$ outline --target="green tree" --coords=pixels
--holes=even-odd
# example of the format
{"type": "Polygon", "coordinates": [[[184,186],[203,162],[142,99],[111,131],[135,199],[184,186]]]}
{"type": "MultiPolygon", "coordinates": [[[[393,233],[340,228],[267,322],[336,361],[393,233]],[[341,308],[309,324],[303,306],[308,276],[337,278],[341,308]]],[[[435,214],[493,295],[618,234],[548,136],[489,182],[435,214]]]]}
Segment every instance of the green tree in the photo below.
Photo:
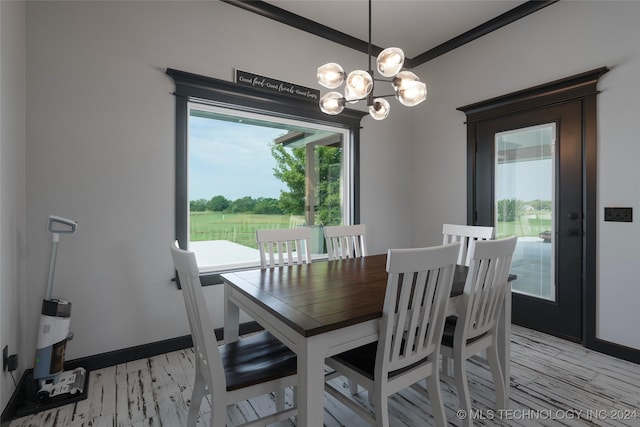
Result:
{"type": "Polygon", "coordinates": [[[190,211],[193,212],[203,212],[207,210],[207,200],[205,199],[197,199],[199,200],[194,200],[190,201],[190,211]]]}
{"type": "Polygon", "coordinates": [[[342,223],[342,211],[341,188],[342,152],[341,148],[326,146],[316,146],[314,158],[307,166],[306,158],[306,147],[300,147],[286,150],[281,144],[272,144],[271,151],[276,163],[273,175],[287,185],[289,191],[281,191],[279,206],[284,214],[295,215],[303,215],[305,211],[306,183],[305,168],[312,167],[317,177],[317,181],[315,198],[316,212],[315,225],[333,225],[342,223]]]}
{"type": "Polygon", "coordinates": [[[498,222],[514,222],[516,215],[516,199],[503,199],[498,201],[498,222]]]}
{"type": "Polygon", "coordinates": [[[341,189],[342,151],[340,148],[326,146],[316,147],[316,154],[318,161],[316,165],[319,176],[316,195],[318,203],[316,223],[323,225],[338,225],[342,223],[342,204],[341,189]]]}
{"type": "Polygon", "coordinates": [[[305,147],[294,148],[288,151],[280,144],[272,144],[271,148],[271,152],[276,162],[274,169],[274,176],[287,185],[290,191],[281,191],[279,202],[279,207],[284,214],[293,215],[303,215],[305,203],[305,147]]]}
{"type": "Polygon", "coordinates": [[[282,215],[282,211],[280,208],[278,199],[270,198],[257,198],[254,209],[254,213],[258,214],[277,215],[282,215]]]}
{"type": "Polygon", "coordinates": [[[229,210],[233,213],[248,212],[253,212],[256,204],[256,200],[255,200],[249,196],[244,197],[231,202],[229,210]]]}
{"type": "Polygon", "coordinates": [[[231,204],[231,202],[222,195],[217,195],[212,198],[207,204],[207,209],[213,211],[217,211],[219,212],[228,209],[231,204]]]}

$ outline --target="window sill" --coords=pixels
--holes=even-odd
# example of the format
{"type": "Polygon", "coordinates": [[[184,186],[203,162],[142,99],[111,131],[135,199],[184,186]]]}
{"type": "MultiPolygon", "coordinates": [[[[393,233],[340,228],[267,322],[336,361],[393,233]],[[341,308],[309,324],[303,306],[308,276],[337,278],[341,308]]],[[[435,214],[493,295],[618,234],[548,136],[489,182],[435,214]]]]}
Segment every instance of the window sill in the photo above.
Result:
{"type": "MultiPolygon", "coordinates": [[[[224,283],[220,276],[222,274],[230,272],[234,272],[260,268],[259,263],[240,263],[230,265],[214,266],[204,267],[200,269],[200,278],[202,286],[207,286],[223,284],[224,283]]],[[[312,262],[327,261],[327,254],[321,254],[319,255],[312,255],[312,262]]]]}

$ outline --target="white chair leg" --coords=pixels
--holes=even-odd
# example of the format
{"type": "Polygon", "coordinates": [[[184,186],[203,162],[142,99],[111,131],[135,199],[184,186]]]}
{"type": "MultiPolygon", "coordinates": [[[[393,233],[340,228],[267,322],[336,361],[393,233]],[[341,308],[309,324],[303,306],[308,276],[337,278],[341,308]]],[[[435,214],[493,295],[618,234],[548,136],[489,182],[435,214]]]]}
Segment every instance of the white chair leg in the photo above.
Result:
{"type": "Polygon", "coordinates": [[[224,405],[220,405],[218,406],[213,403],[213,397],[212,399],[211,417],[210,426],[213,427],[226,427],[227,415],[227,407],[224,405]]]}
{"type": "Polygon", "coordinates": [[[373,390],[367,390],[368,400],[369,404],[372,406],[376,405],[375,404],[375,394],[373,390]]]}
{"type": "Polygon", "coordinates": [[[460,403],[460,408],[465,411],[466,415],[462,421],[462,426],[467,427],[471,427],[473,424],[471,414],[471,406],[470,393],[468,387],[466,368],[466,360],[457,353],[454,357],[454,374],[457,392],[460,403]]]}
{"type": "Polygon", "coordinates": [[[282,389],[275,391],[275,401],[276,411],[282,411],[284,410],[285,402],[285,394],[283,389],[282,389]]]}
{"type": "Polygon", "coordinates": [[[187,427],[195,427],[199,414],[201,403],[206,391],[206,385],[204,380],[200,374],[197,367],[193,390],[189,406],[187,417],[187,427]]]}
{"type": "Polygon", "coordinates": [[[491,345],[487,350],[487,357],[493,378],[496,392],[496,405],[498,410],[503,410],[507,409],[506,388],[504,379],[498,357],[498,352],[497,345],[491,345]]]}
{"type": "Polygon", "coordinates": [[[297,387],[295,384],[292,388],[293,394],[292,401],[292,405],[293,407],[297,407],[297,387]]]}
{"type": "Polygon", "coordinates": [[[358,393],[358,384],[354,381],[350,379],[348,379],[348,384],[349,390],[352,395],[354,395],[358,393]]]}
{"type": "Polygon", "coordinates": [[[447,421],[444,408],[443,400],[440,387],[439,374],[438,370],[435,368],[433,374],[426,379],[426,382],[429,400],[432,408],[436,427],[444,427],[447,425],[447,421]]]}
{"type": "Polygon", "coordinates": [[[375,393],[370,390],[370,394],[374,393],[374,407],[376,427],[389,427],[388,402],[387,396],[383,396],[382,393],[375,393]]]}
{"type": "Polygon", "coordinates": [[[442,355],[442,369],[443,375],[448,376],[446,377],[451,377],[451,360],[448,356],[442,355]]]}

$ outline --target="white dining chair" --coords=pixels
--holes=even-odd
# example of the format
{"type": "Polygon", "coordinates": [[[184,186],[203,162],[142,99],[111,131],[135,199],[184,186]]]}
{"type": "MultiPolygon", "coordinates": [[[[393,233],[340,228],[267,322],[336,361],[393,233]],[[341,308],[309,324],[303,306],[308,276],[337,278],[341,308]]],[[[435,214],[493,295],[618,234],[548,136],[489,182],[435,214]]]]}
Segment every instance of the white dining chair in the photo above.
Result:
{"type": "Polygon", "coordinates": [[[256,239],[260,253],[261,268],[270,268],[293,265],[296,264],[311,263],[310,245],[311,237],[311,232],[309,227],[298,227],[289,229],[262,229],[256,230],[256,239]]]}
{"type": "Polygon", "coordinates": [[[242,426],[263,426],[295,416],[298,410],[295,406],[285,409],[283,390],[297,385],[297,356],[268,332],[262,332],[218,347],[202,289],[194,253],[180,249],[177,242],[169,247],[182,290],[194,347],[195,359],[195,379],[187,417],[187,426],[192,427],[196,425],[202,400],[207,393],[211,395],[210,427],[223,427],[227,425],[227,406],[239,402],[255,397],[276,392],[276,411],[270,414],[242,426]]]}
{"type": "Polygon", "coordinates": [[[363,224],[354,224],[356,225],[324,226],[324,233],[328,257],[329,261],[338,259],[357,258],[362,257],[367,255],[366,237],[366,226],[363,224]]]}
{"type": "Polygon", "coordinates": [[[469,266],[470,257],[469,256],[472,248],[476,241],[483,240],[494,239],[495,235],[495,228],[490,226],[478,226],[451,224],[443,224],[442,232],[443,236],[443,244],[455,242],[461,242],[460,251],[457,263],[461,265],[469,266]]]}
{"type": "Polygon", "coordinates": [[[411,249],[393,249],[388,251],[387,262],[388,277],[382,316],[380,320],[378,341],[334,356],[326,360],[326,364],[337,372],[365,387],[373,396],[374,416],[355,401],[327,382],[325,386],[327,392],[343,403],[371,424],[377,426],[389,427],[388,397],[393,394],[426,378],[428,395],[436,425],[441,427],[447,424],[439,382],[438,358],[448,299],[450,294],[459,247],[459,242],[439,247],[411,249]]]}
{"type": "MultiPolygon", "coordinates": [[[[366,237],[366,226],[363,224],[356,224],[354,225],[324,226],[324,233],[327,250],[328,260],[331,261],[340,259],[357,258],[363,257],[367,255],[366,237]]],[[[358,393],[358,386],[353,380],[349,380],[349,389],[352,394],[358,393]]]]}
{"type": "MultiPolygon", "coordinates": [[[[461,265],[469,266],[471,250],[476,241],[483,240],[494,239],[495,235],[495,228],[488,226],[479,226],[452,224],[443,224],[443,244],[454,242],[461,242],[460,251],[457,263],[461,265]]],[[[446,355],[442,355],[442,360],[443,371],[445,375],[451,375],[451,360],[446,355]]]]}
{"type": "MultiPolygon", "coordinates": [[[[458,316],[446,318],[442,342],[441,352],[443,356],[443,364],[446,358],[454,358],[454,377],[461,408],[467,415],[471,413],[471,403],[465,365],[466,360],[482,350],[486,350],[487,358],[495,386],[497,410],[506,409],[506,388],[498,357],[498,324],[508,284],[508,276],[517,240],[515,236],[507,239],[479,241],[471,248],[469,269],[464,289],[462,307],[458,316]]],[[[464,426],[473,426],[472,417],[461,420],[464,426]]]]}

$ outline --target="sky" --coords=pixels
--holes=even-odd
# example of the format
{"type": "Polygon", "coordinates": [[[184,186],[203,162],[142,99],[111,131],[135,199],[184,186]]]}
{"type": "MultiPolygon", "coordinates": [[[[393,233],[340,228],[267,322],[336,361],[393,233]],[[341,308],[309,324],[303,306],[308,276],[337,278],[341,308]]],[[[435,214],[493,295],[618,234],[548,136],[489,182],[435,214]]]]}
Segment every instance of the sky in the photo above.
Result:
{"type": "MultiPolygon", "coordinates": [[[[262,197],[279,198],[281,190],[287,190],[286,186],[273,176],[275,164],[269,146],[274,139],[284,134],[286,130],[191,116],[189,131],[189,200],[204,199],[208,200],[217,195],[222,195],[231,201],[247,196],[255,198],[262,197]]],[[[498,178],[504,177],[503,185],[496,187],[496,200],[515,199],[526,201],[538,199],[551,200],[552,188],[551,159],[501,164],[498,168],[498,178]]]]}
{"type": "Polygon", "coordinates": [[[503,185],[496,186],[496,200],[511,199],[526,201],[537,200],[551,200],[553,187],[552,184],[552,159],[545,159],[534,161],[524,161],[513,163],[505,163],[499,165],[496,174],[498,182],[502,181],[503,185]]]}
{"type": "Polygon", "coordinates": [[[204,199],[208,200],[217,195],[221,195],[232,201],[247,196],[256,197],[280,198],[280,190],[287,190],[286,186],[273,176],[273,170],[275,163],[270,151],[269,144],[276,138],[287,132],[283,130],[191,116],[189,132],[189,200],[204,199]]]}

